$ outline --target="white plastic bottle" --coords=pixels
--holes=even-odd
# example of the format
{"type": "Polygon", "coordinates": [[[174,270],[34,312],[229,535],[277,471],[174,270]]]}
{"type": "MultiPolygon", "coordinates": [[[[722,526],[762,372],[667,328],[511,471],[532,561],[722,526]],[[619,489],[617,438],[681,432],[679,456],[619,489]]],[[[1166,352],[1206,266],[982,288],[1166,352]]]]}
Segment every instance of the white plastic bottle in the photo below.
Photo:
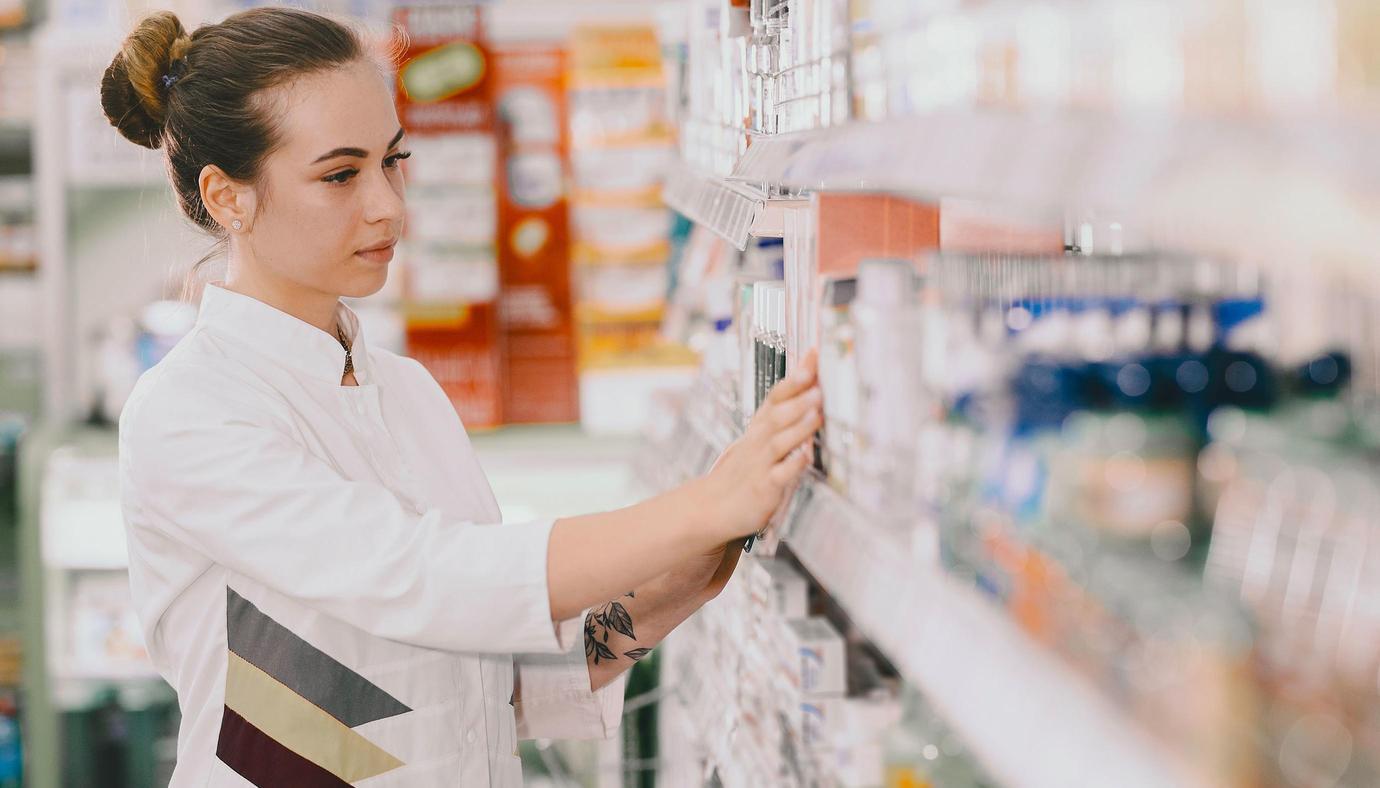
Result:
{"type": "Polygon", "coordinates": [[[904,514],[909,505],[914,477],[915,442],[919,432],[921,411],[920,350],[921,315],[916,298],[916,277],[910,261],[891,259],[868,259],[859,265],[857,298],[852,309],[856,330],[859,400],[858,469],[852,485],[856,501],[882,515],[904,514]]]}

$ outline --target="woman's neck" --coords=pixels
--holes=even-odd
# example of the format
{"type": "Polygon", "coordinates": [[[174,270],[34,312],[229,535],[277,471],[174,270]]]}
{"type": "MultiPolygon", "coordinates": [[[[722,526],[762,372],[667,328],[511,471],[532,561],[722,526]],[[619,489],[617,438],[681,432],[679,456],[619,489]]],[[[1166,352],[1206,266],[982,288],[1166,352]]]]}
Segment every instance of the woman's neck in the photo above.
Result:
{"type": "Polygon", "coordinates": [[[333,337],[337,337],[338,327],[337,322],[338,296],[319,292],[271,275],[232,257],[226,273],[223,287],[234,292],[251,297],[318,328],[333,337]]]}

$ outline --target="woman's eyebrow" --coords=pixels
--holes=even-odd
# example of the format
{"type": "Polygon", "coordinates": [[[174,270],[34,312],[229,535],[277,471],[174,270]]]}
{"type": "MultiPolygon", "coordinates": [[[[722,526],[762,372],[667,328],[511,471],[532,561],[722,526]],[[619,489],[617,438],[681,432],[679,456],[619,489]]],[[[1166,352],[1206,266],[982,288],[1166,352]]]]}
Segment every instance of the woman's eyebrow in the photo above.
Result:
{"type": "MultiPolygon", "coordinates": [[[[314,164],[320,163],[333,158],[344,157],[367,158],[368,152],[362,148],[352,147],[341,147],[332,150],[322,155],[312,162],[314,164]]],[[[388,150],[396,146],[404,136],[405,130],[400,127],[385,149],[388,150]]]]}

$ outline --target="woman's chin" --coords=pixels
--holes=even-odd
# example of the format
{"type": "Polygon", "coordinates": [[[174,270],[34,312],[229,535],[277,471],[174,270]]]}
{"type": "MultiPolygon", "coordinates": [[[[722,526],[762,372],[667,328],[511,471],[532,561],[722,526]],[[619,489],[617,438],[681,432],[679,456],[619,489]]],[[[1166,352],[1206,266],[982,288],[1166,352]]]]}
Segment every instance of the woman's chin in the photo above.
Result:
{"type": "Polygon", "coordinates": [[[388,266],[383,266],[374,271],[358,274],[343,284],[341,296],[351,298],[366,298],[377,293],[386,285],[388,276],[388,266]]]}

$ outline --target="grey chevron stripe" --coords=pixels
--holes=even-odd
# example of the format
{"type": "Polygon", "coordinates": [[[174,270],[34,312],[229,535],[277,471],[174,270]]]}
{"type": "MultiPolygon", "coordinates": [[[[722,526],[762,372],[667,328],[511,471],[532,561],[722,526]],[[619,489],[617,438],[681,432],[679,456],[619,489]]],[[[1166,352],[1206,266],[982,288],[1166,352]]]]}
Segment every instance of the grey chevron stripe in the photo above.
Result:
{"type": "Polygon", "coordinates": [[[351,728],[370,722],[406,713],[411,709],[369,681],[304,640],[268,616],[232,589],[227,588],[227,636],[230,651],[252,664],[351,728]]]}

